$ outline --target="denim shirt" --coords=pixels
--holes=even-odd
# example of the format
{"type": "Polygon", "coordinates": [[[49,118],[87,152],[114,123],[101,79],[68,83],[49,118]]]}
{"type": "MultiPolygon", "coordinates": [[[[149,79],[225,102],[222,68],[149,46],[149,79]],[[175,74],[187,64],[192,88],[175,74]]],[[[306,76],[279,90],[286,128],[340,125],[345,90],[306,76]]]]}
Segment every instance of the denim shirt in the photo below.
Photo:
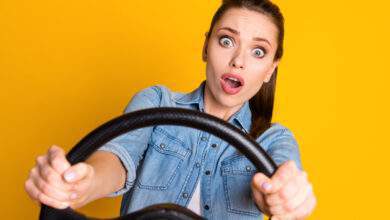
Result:
{"type": "MultiPolygon", "coordinates": [[[[208,219],[261,219],[262,215],[252,198],[251,191],[251,180],[256,171],[254,165],[234,148],[221,139],[206,132],[191,128],[171,125],[164,125],[138,129],[119,136],[102,146],[99,150],[109,151],[118,156],[127,172],[126,182],[123,188],[110,196],[122,195],[126,193],[122,200],[121,215],[158,203],[174,203],[186,207],[189,203],[198,180],[200,183],[200,196],[202,216],[208,219]]],[[[147,108],[158,107],[174,107],[198,110],[204,112],[204,93],[205,81],[203,81],[198,88],[189,93],[184,94],[171,91],[164,86],[158,85],[147,88],[135,94],[125,109],[125,113],[147,108]]],[[[271,127],[262,134],[256,140],[273,159],[279,165],[288,160],[294,160],[299,168],[302,169],[297,142],[289,129],[278,123],[273,123],[271,127]]],[[[248,133],[251,126],[251,113],[248,100],[242,107],[229,118],[228,122],[248,133]]]]}

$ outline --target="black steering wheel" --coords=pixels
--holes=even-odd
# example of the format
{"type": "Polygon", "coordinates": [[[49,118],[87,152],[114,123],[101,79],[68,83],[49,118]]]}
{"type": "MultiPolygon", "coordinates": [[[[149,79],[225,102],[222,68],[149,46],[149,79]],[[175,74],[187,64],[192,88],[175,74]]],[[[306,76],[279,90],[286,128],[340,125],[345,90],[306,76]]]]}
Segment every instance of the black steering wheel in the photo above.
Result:
{"type": "MultiPolygon", "coordinates": [[[[67,155],[67,159],[72,165],[85,160],[95,151],[100,147],[114,138],[129,131],[145,127],[159,125],[176,125],[189,127],[208,132],[224,140],[234,147],[251,161],[258,171],[263,173],[269,177],[271,177],[278,167],[271,158],[255,140],[234,126],[228,123],[223,120],[205,113],[193,110],[178,108],[162,107],[164,108],[151,108],[128,113],[113,119],[100,126],[91,132],[75,145],[67,155]]],[[[141,220],[152,219],[187,220],[204,219],[190,210],[174,204],[166,203],[164,204],[153,205],[132,213],[114,219],[120,220],[135,219],[141,220]]],[[[64,209],[56,209],[42,204],[39,218],[42,220],[79,220],[94,219],[78,213],[70,208],[64,209]]]]}

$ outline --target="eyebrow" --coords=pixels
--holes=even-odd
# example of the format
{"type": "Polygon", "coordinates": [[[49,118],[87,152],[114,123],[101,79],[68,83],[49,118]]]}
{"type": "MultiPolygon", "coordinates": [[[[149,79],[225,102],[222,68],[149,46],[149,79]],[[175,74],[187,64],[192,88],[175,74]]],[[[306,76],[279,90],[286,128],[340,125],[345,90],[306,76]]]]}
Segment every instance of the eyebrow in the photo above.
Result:
{"type": "MultiPolygon", "coordinates": [[[[228,27],[220,27],[222,28],[218,28],[217,31],[222,30],[226,30],[231,32],[237,35],[240,35],[240,32],[232,28],[228,27]]],[[[267,43],[271,46],[270,42],[267,40],[263,38],[258,37],[254,37],[253,40],[258,41],[263,41],[267,43]]]]}

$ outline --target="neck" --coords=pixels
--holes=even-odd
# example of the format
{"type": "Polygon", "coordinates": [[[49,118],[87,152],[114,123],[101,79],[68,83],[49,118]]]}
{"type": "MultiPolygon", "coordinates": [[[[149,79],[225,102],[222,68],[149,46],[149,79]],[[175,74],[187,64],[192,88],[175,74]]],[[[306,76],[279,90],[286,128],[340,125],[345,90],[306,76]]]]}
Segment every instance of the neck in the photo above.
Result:
{"type": "Polygon", "coordinates": [[[205,112],[214,116],[222,119],[226,121],[236,112],[242,107],[242,104],[235,106],[231,107],[229,106],[225,106],[218,102],[215,97],[214,98],[206,83],[204,90],[204,106],[205,112]]]}

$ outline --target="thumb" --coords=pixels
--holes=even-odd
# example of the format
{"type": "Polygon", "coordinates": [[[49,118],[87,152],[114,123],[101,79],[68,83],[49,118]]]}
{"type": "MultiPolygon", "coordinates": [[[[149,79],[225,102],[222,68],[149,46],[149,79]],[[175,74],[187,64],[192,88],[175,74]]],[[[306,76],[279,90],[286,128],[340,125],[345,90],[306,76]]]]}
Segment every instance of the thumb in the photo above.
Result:
{"type": "Polygon", "coordinates": [[[66,181],[70,183],[76,182],[83,179],[84,178],[90,174],[92,168],[90,165],[83,162],[80,162],[73,166],[72,166],[64,172],[63,176],[66,181]]]}
{"type": "Polygon", "coordinates": [[[271,179],[266,176],[262,173],[256,173],[254,177],[253,178],[253,186],[259,191],[264,194],[265,194],[269,193],[272,187],[271,183],[271,179]]]}

